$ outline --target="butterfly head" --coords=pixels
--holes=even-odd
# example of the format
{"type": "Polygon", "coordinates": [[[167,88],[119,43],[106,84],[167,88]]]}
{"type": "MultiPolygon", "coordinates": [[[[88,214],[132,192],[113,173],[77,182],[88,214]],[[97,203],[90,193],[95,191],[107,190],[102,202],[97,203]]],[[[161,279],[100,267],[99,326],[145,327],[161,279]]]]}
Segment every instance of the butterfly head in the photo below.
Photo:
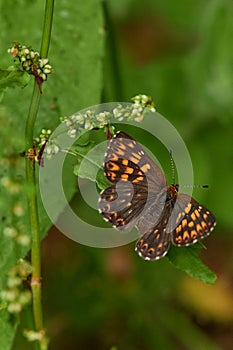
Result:
{"type": "Polygon", "coordinates": [[[177,184],[173,185],[175,184],[173,184],[167,187],[167,201],[174,199],[177,195],[179,189],[179,185],[177,184]]]}

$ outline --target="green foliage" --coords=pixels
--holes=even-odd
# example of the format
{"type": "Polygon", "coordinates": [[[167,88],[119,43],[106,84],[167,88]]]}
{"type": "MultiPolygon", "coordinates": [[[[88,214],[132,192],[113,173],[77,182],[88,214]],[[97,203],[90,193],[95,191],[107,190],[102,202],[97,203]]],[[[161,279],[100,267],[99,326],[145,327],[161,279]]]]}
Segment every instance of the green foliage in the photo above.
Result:
{"type": "Polygon", "coordinates": [[[27,73],[20,70],[10,68],[6,70],[0,70],[0,94],[3,89],[3,92],[6,88],[11,87],[9,88],[21,87],[25,87],[28,83],[30,79],[27,73]]]}
{"type": "MultiPolygon", "coordinates": [[[[67,116],[87,106],[96,104],[100,101],[102,76],[102,61],[104,46],[104,37],[102,13],[100,4],[98,0],[94,0],[83,2],[81,1],[71,2],[63,0],[57,2],[55,8],[51,44],[49,55],[49,60],[54,70],[54,74],[51,75],[43,88],[43,97],[41,103],[39,116],[35,132],[38,133],[43,128],[54,128],[59,122],[59,117],[67,116]]],[[[15,40],[22,44],[32,46],[35,50],[39,50],[43,20],[44,7],[44,3],[40,1],[29,2],[25,0],[18,3],[10,1],[7,7],[4,2],[0,3],[1,11],[0,33],[1,47],[1,65],[9,66],[10,57],[7,53],[7,49],[12,46],[12,42],[15,40]],[[16,20],[22,18],[24,23],[16,20]]],[[[20,115],[21,119],[25,120],[27,114],[28,106],[25,102],[30,100],[31,94],[30,88],[16,91],[9,91],[5,97],[3,102],[7,109],[7,115],[20,115]],[[17,101],[17,103],[11,104],[12,100],[17,101]]]]}
{"type": "MultiPolygon", "coordinates": [[[[72,3],[65,1],[60,1],[56,3],[52,43],[51,48],[50,59],[56,73],[51,77],[44,88],[42,101],[35,136],[43,128],[47,126],[52,129],[59,123],[59,117],[65,114],[69,114],[85,106],[99,102],[101,91],[101,60],[103,53],[103,44],[102,17],[100,5],[97,0],[85,2],[80,1],[72,3]],[[77,96],[77,104],[73,105],[74,96],[77,96]]],[[[1,69],[1,91],[5,90],[0,111],[1,129],[0,149],[3,157],[1,161],[1,180],[6,178],[10,184],[2,188],[0,206],[2,219],[0,223],[2,233],[5,226],[16,227],[24,225],[24,229],[29,235],[30,231],[27,220],[27,206],[25,202],[25,191],[31,191],[23,185],[24,181],[24,160],[19,154],[24,151],[24,129],[31,93],[31,84],[25,89],[6,90],[6,87],[25,86],[29,80],[27,73],[1,69]],[[13,209],[18,200],[23,202],[24,214],[22,218],[14,214],[13,209]],[[15,185],[19,187],[15,194],[10,193],[15,185]]],[[[44,8],[44,3],[40,1],[29,2],[25,1],[19,2],[10,1],[7,6],[2,0],[0,4],[1,10],[0,30],[1,50],[1,66],[5,62],[6,67],[11,64],[11,59],[7,51],[14,40],[33,47],[39,49],[44,8]]],[[[25,256],[30,246],[23,246],[13,239],[1,234],[0,238],[1,250],[0,260],[1,272],[0,289],[4,289],[6,282],[6,274],[19,258],[25,256]]],[[[0,312],[0,320],[5,326],[1,328],[1,338],[0,349],[10,349],[15,330],[14,320],[3,308],[0,312]]],[[[39,199],[39,206],[42,234],[45,235],[51,224],[39,199]]],[[[71,196],[74,191],[74,187],[69,192],[71,196]]]]}
{"type": "MultiPolygon", "coordinates": [[[[195,182],[209,184],[210,190],[195,191],[195,197],[216,214],[218,225],[213,236],[218,233],[218,227],[229,230],[233,225],[233,217],[226,208],[231,208],[232,176],[232,136],[233,126],[232,73],[233,51],[231,43],[233,33],[232,18],[232,5],[228,0],[202,1],[151,1],[129,0],[109,3],[116,34],[115,48],[109,46],[105,61],[104,91],[102,77],[105,33],[100,0],[72,1],[62,0],[56,2],[49,60],[55,70],[43,87],[43,94],[34,136],[38,136],[42,128],[54,129],[60,122],[59,118],[73,114],[77,111],[100,102],[101,98],[107,101],[121,99],[127,101],[140,92],[153,96],[156,106],[177,128],[187,144],[194,164],[195,182]],[[146,23],[154,35],[141,37],[135,29],[135,21],[140,29],[146,23]],[[146,60],[142,60],[148,48],[152,48],[146,60]],[[112,63],[112,54],[116,58],[117,70],[112,63]],[[126,36],[131,29],[130,40],[126,36]]],[[[82,247],[75,252],[70,262],[70,252],[66,253],[69,264],[63,269],[63,261],[57,262],[62,255],[58,251],[56,263],[45,278],[46,292],[45,301],[47,317],[52,324],[60,324],[69,318],[68,327],[80,338],[94,334],[93,339],[102,347],[107,332],[106,348],[119,349],[164,348],[172,350],[180,346],[190,349],[205,349],[214,350],[218,348],[186,314],[179,311],[174,295],[182,275],[164,260],[149,264],[134,255],[131,270],[123,282],[112,274],[102,270],[110,268],[112,260],[108,261],[105,253],[82,247]],[[60,315],[65,319],[51,319],[51,314],[60,315]]],[[[24,130],[33,82],[26,73],[12,67],[11,56],[6,52],[14,40],[39,50],[44,8],[44,3],[38,0],[0,1],[0,38],[1,46],[0,95],[1,149],[0,172],[0,248],[0,290],[6,287],[8,270],[17,263],[18,259],[25,256],[30,247],[25,237],[30,239],[30,230],[25,193],[32,190],[25,185],[24,160],[20,155],[24,150],[24,130]],[[6,231],[6,227],[14,228],[17,232],[6,231]]],[[[89,181],[95,181],[100,190],[108,185],[102,170],[97,170],[102,162],[102,149],[94,153],[88,152],[106,136],[93,130],[83,142],[76,145],[74,150],[79,157],[67,161],[68,172],[63,174],[66,197],[70,200],[74,196],[76,180],[70,172],[73,165],[75,174],[89,181]],[[85,166],[80,167],[80,160],[88,153],[85,166]]],[[[198,255],[200,244],[184,248],[170,247],[168,260],[179,269],[206,283],[214,283],[216,276],[201,261],[198,255]]],[[[0,350],[11,350],[19,318],[9,314],[6,303],[0,302],[0,350]]],[[[39,209],[42,239],[46,234],[51,225],[39,197],[39,209]]],[[[131,245],[123,258],[125,263],[130,250],[134,249],[131,245]]],[[[27,349],[25,343],[20,347],[17,342],[15,349],[27,349]]],[[[150,141],[146,139],[144,144],[150,148],[150,141]]],[[[108,34],[109,43],[113,44],[112,37],[108,34]]],[[[83,204],[83,210],[88,218],[86,208],[83,204]]],[[[94,215],[89,219],[95,223],[94,215]]],[[[59,349],[58,341],[54,348],[59,349]]]]}
{"type": "Polygon", "coordinates": [[[200,249],[201,245],[198,243],[193,246],[185,247],[181,249],[177,247],[170,247],[168,254],[169,260],[178,268],[185,272],[192,277],[198,279],[203,282],[213,284],[216,279],[216,275],[204,265],[200,259],[198,251],[200,249]]]}
{"type": "Polygon", "coordinates": [[[12,349],[12,345],[17,327],[18,325],[18,321],[11,316],[9,314],[6,310],[2,310],[1,306],[0,308],[0,348],[1,350],[8,349],[12,349]]]}

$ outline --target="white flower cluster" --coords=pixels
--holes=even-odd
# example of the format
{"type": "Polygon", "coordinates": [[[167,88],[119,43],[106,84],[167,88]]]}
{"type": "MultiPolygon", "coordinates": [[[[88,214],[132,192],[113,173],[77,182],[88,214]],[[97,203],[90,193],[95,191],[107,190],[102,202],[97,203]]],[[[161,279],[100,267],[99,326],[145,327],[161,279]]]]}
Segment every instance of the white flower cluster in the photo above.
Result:
{"type": "Polygon", "coordinates": [[[54,155],[58,153],[60,151],[60,147],[57,144],[56,139],[54,139],[48,142],[44,151],[46,155],[46,158],[49,159],[54,155]]]}
{"type": "Polygon", "coordinates": [[[12,201],[10,205],[9,210],[11,214],[6,225],[3,229],[4,236],[14,240],[22,246],[29,248],[31,240],[26,227],[23,223],[24,218],[25,214],[25,206],[21,199],[18,197],[22,195],[23,188],[22,184],[18,181],[8,176],[6,176],[1,179],[0,183],[2,186],[2,190],[6,191],[6,193],[11,195],[12,201]],[[11,217],[11,224],[9,221],[11,217]]]}
{"type": "Polygon", "coordinates": [[[154,104],[151,98],[145,95],[138,95],[131,99],[135,102],[125,106],[119,103],[111,112],[104,111],[102,112],[97,112],[94,110],[87,110],[84,114],[78,113],[71,116],[62,120],[62,121],[68,128],[68,136],[75,138],[81,130],[90,130],[94,128],[102,128],[109,124],[116,122],[127,121],[132,121],[141,122],[148,111],[155,112],[154,104]]]}
{"type": "Polygon", "coordinates": [[[135,103],[126,107],[125,107],[120,104],[115,108],[113,110],[113,116],[116,121],[130,120],[133,121],[140,122],[143,120],[144,116],[144,112],[145,108],[138,104],[135,104],[135,103]]]}
{"type": "Polygon", "coordinates": [[[46,158],[50,159],[53,155],[58,153],[60,150],[59,146],[58,146],[55,138],[53,139],[49,139],[51,135],[52,131],[49,129],[42,129],[39,137],[35,139],[36,155],[36,160],[39,164],[43,166],[43,154],[46,154],[46,158]]]}
{"type": "Polygon", "coordinates": [[[7,50],[14,57],[18,57],[21,63],[24,70],[38,78],[38,77],[43,81],[47,80],[47,76],[52,72],[52,67],[49,63],[49,60],[46,58],[41,58],[39,53],[31,48],[24,46],[19,45],[21,44],[15,43],[13,47],[7,50]]]}
{"type": "MultiPolygon", "coordinates": [[[[28,234],[27,233],[26,227],[23,225],[17,225],[17,227],[9,226],[4,227],[3,232],[4,236],[9,238],[13,238],[16,242],[22,246],[24,246],[29,247],[31,240],[28,234]]],[[[21,208],[20,206],[17,210],[20,208],[21,213],[21,217],[24,214],[22,206],[21,208]]]]}
{"type": "Polygon", "coordinates": [[[22,282],[31,274],[32,270],[31,265],[24,260],[20,259],[17,265],[12,268],[8,274],[8,279],[6,289],[1,292],[1,297],[2,301],[6,303],[7,310],[11,313],[16,314],[21,312],[23,308],[31,302],[31,292],[28,290],[24,290],[22,282]]]}
{"type": "Polygon", "coordinates": [[[73,138],[75,138],[80,130],[90,130],[94,128],[102,128],[106,126],[109,122],[109,120],[110,112],[103,112],[97,113],[93,110],[88,110],[83,114],[79,114],[81,113],[75,114],[73,115],[68,118],[64,118],[62,122],[68,127],[68,135],[73,138]]]}
{"type": "Polygon", "coordinates": [[[30,342],[38,341],[40,345],[40,349],[43,350],[47,350],[48,348],[49,340],[44,329],[39,330],[41,331],[36,331],[29,329],[25,329],[23,333],[23,334],[27,339],[30,342]]]}
{"type": "Polygon", "coordinates": [[[151,97],[144,94],[140,94],[138,95],[137,95],[131,99],[134,103],[135,106],[143,107],[143,108],[147,107],[150,111],[155,112],[156,110],[154,104],[154,103],[151,97]]]}

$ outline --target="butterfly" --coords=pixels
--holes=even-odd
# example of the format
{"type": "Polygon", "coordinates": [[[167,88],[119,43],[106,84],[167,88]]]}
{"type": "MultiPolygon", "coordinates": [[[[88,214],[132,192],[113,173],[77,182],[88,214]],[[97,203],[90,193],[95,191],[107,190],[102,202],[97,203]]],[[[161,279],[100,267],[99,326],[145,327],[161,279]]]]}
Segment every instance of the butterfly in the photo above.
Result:
{"type": "Polygon", "coordinates": [[[107,180],[112,184],[101,192],[98,204],[100,214],[117,230],[126,231],[132,229],[136,224],[140,238],[136,244],[135,249],[141,257],[147,260],[158,260],[166,255],[171,243],[175,246],[188,246],[208,236],[216,224],[214,215],[207,209],[187,194],[178,193],[179,186],[174,184],[168,186],[166,179],[162,171],[143,149],[140,144],[124,132],[119,131],[110,139],[104,161],[104,172],[107,180]]]}

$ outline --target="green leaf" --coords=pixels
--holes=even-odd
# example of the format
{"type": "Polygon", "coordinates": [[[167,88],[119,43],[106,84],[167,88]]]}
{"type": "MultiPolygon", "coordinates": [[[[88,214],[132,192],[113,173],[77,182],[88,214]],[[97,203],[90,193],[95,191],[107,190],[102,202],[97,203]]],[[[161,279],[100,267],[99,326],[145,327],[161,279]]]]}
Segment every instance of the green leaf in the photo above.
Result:
{"type": "Polygon", "coordinates": [[[12,348],[12,344],[14,340],[15,333],[18,323],[15,317],[10,316],[8,312],[0,307],[0,340],[1,338],[0,345],[0,349],[3,350],[11,349],[12,348]]]}
{"type": "Polygon", "coordinates": [[[86,133],[79,138],[77,143],[72,146],[71,152],[77,155],[77,163],[74,165],[73,170],[75,176],[79,176],[80,178],[87,179],[91,181],[96,183],[100,190],[108,186],[109,184],[104,174],[103,170],[103,166],[104,154],[105,154],[107,145],[106,136],[102,130],[91,130],[86,133]]]}
{"type": "Polygon", "coordinates": [[[99,151],[93,149],[93,143],[91,143],[86,147],[78,147],[78,154],[80,157],[80,162],[75,168],[75,174],[81,177],[81,178],[85,178],[90,180],[92,181],[96,181],[96,175],[102,165],[103,161],[103,157],[104,153],[102,149],[99,151]]]}
{"type": "MultiPolygon", "coordinates": [[[[42,87],[43,95],[35,132],[39,133],[42,128],[48,128],[53,129],[59,122],[60,116],[68,116],[86,107],[100,103],[102,87],[102,61],[104,49],[104,35],[101,3],[97,0],[69,2],[62,0],[56,3],[54,11],[54,19],[50,49],[48,59],[54,70],[42,87]]],[[[9,66],[11,58],[7,51],[14,40],[24,45],[30,46],[39,52],[41,32],[43,23],[44,3],[38,0],[32,2],[24,1],[17,3],[11,0],[6,4],[9,6],[2,5],[0,0],[0,32],[1,50],[0,55],[1,65],[9,66]],[[24,18],[23,26],[19,18],[24,18]]],[[[3,101],[10,115],[18,115],[25,120],[28,108],[26,101],[30,101],[31,89],[18,90],[9,90],[3,101]],[[13,99],[18,103],[12,103],[13,99]]]]}
{"type": "Polygon", "coordinates": [[[28,73],[24,71],[17,69],[12,69],[14,70],[9,69],[5,70],[0,69],[0,92],[2,89],[6,89],[8,87],[14,88],[17,87],[25,87],[28,83],[30,79],[30,77],[28,73]]]}
{"type": "Polygon", "coordinates": [[[194,246],[184,247],[177,247],[171,246],[167,255],[171,263],[181,270],[185,272],[192,277],[206,283],[213,284],[216,279],[216,275],[204,265],[199,256],[199,250],[200,244],[195,244],[194,246]]]}
{"type": "MultiPolygon", "coordinates": [[[[54,129],[58,125],[60,116],[69,115],[87,106],[99,103],[101,95],[102,73],[102,59],[104,47],[103,25],[101,3],[97,0],[69,2],[62,0],[56,4],[54,14],[54,22],[49,59],[55,71],[43,85],[43,94],[35,131],[35,135],[39,135],[42,128],[54,129]]],[[[30,235],[30,228],[28,224],[28,213],[23,184],[25,180],[24,166],[24,160],[20,155],[24,150],[24,134],[25,124],[31,97],[33,78],[26,89],[8,89],[2,100],[0,112],[1,131],[0,146],[1,153],[0,164],[0,181],[7,182],[9,177],[13,182],[19,183],[19,192],[15,193],[11,192],[11,188],[1,188],[0,207],[1,218],[0,223],[1,234],[0,239],[0,293],[6,286],[7,273],[11,267],[15,265],[18,259],[25,256],[30,247],[22,246],[13,238],[6,237],[3,233],[6,226],[15,227],[22,225],[30,235]],[[18,217],[12,213],[12,208],[20,200],[25,211],[23,217],[18,217]]],[[[1,65],[10,66],[11,56],[6,53],[14,40],[24,45],[30,46],[39,51],[44,11],[44,2],[39,1],[27,2],[29,1],[16,2],[11,0],[6,4],[0,0],[0,17],[1,65]]],[[[0,311],[0,336],[2,349],[10,350],[14,336],[16,327],[12,326],[11,318],[7,311],[0,311]]],[[[25,85],[27,75],[12,71],[8,74],[7,70],[1,69],[1,77],[0,88],[4,89],[8,86],[13,87],[25,85]]],[[[38,197],[41,232],[41,237],[45,236],[51,224],[40,199],[38,197]]],[[[65,191],[69,201],[75,191],[75,182],[70,180],[72,171],[69,167],[68,176],[64,176],[66,182],[65,187],[69,184],[69,191],[65,191]]]]}

